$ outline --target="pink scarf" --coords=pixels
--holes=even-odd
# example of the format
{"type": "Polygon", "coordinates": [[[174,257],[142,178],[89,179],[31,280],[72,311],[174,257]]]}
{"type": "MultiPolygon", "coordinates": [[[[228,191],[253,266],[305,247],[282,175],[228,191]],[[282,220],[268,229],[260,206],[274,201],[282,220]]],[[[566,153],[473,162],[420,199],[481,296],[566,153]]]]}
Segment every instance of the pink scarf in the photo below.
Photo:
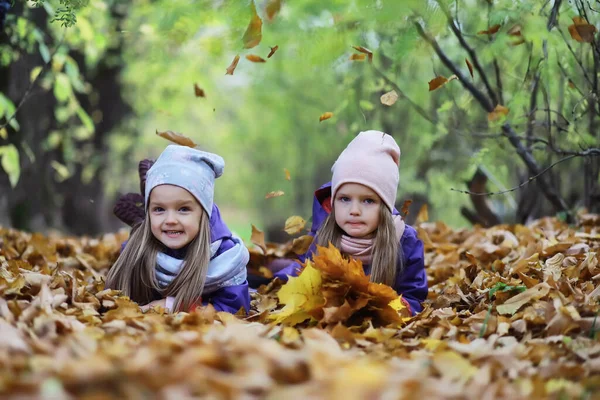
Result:
{"type": "MultiPolygon", "coordinates": [[[[373,243],[373,238],[366,239],[360,238],[355,238],[344,234],[342,235],[340,244],[342,252],[347,254],[353,258],[361,260],[363,264],[370,264],[372,259],[373,243]]],[[[405,223],[399,215],[395,215],[393,218],[397,236],[397,240],[399,241],[403,234],[405,229],[405,223]]]]}

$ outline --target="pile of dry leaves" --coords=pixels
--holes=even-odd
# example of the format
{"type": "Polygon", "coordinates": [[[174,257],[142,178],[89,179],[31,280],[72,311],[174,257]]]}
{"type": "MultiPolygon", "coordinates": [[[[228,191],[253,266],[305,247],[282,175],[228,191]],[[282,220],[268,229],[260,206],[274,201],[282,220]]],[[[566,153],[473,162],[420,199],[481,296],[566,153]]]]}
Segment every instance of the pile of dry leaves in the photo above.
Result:
{"type": "Polygon", "coordinates": [[[228,398],[406,398],[595,398],[600,388],[600,343],[597,338],[600,289],[599,285],[600,216],[582,215],[578,227],[569,227],[553,219],[542,219],[529,226],[503,226],[454,231],[442,223],[420,223],[418,233],[425,244],[430,293],[422,314],[408,318],[396,294],[387,287],[370,283],[357,262],[342,259],[334,249],[323,249],[299,276],[283,286],[277,280],[253,294],[253,308],[249,318],[220,313],[209,307],[190,313],[164,314],[158,309],[142,314],[136,304],[103,287],[105,273],[115,259],[126,234],[107,235],[100,239],[44,236],[0,228],[0,397],[28,398],[228,398]]]}

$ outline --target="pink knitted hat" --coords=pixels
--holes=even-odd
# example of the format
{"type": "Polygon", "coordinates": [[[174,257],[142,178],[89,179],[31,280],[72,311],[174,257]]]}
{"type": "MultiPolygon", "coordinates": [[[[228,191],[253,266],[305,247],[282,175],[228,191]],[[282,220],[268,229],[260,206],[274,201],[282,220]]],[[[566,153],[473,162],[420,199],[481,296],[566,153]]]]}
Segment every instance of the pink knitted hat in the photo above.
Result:
{"type": "Polygon", "coordinates": [[[389,209],[393,211],[399,180],[399,170],[400,148],[394,139],[389,135],[379,131],[371,130],[359,133],[348,145],[338,158],[332,168],[332,202],[334,201],[337,190],[345,183],[358,183],[366,186],[376,192],[389,209]]]}

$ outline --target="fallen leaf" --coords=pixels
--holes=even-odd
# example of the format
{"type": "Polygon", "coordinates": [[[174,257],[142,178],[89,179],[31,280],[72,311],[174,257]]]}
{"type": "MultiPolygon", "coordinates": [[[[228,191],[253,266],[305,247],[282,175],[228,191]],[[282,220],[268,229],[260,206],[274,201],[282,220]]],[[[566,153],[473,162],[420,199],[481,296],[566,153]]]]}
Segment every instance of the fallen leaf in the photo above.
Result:
{"type": "Polygon", "coordinates": [[[229,67],[227,67],[226,71],[226,75],[233,75],[239,61],[240,57],[239,55],[236,55],[233,60],[229,67]]]}
{"type": "Polygon", "coordinates": [[[594,40],[594,36],[598,29],[593,25],[589,24],[587,20],[581,17],[573,17],[572,20],[575,23],[567,27],[572,38],[577,41],[584,43],[592,43],[594,40]]]}
{"type": "MultiPolygon", "coordinates": [[[[360,46],[352,46],[353,48],[361,53],[366,54],[370,63],[371,61],[372,63],[373,55],[372,51],[364,47],[360,46]]],[[[364,60],[364,57],[363,58],[364,60]]]]}
{"type": "Polygon", "coordinates": [[[271,58],[275,53],[278,50],[279,46],[277,45],[273,47],[270,47],[270,51],[267,57],[267,58],[271,58]]]}
{"type": "Polygon", "coordinates": [[[292,235],[296,234],[300,232],[304,229],[306,222],[302,217],[298,216],[291,216],[286,220],[284,230],[287,234],[292,235]]]}
{"type": "Polygon", "coordinates": [[[477,34],[487,34],[489,35],[497,33],[501,27],[500,23],[492,26],[487,30],[485,30],[477,32],[477,34]]]}
{"type": "Polygon", "coordinates": [[[497,120],[503,116],[505,116],[509,113],[509,109],[501,105],[497,105],[494,110],[490,113],[488,115],[488,121],[493,121],[497,120]]]}
{"type": "Polygon", "coordinates": [[[319,122],[321,122],[325,120],[329,119],[334,116],[332,112],[326,112],[322,114],[319,119],[319,122]]]}
{"type": "Polygon", "coordinates": [[[281,0],[268,0],[265,9],[268,21],[272,21],[279,12],[281,7],[281,0]]]}
{"type": "Polygon", "coordinates": [[[543,282],[535,286],[506,300],[503,304],[497,306],[496,309],[499,314],[506,315],[510,314],[511,315],[518,311],[522,306],[534,300],[537,300],[547,295],[550,291],[550,287],[547,283],[543,282]]]}
{"type": "Polygon", "coordinates": [[[252,229],[251,237],[250,241],[257,246],[262,249],[263,253],[264,254],[268,253],[267,252],[266,244],[265,243],[264,232],[260,230],[253,225],[251,225],[252,229]]]}
{"type": "Polygon", "coordinates": [[[349,60],[352,61],[364,61],[366,58],[366,54],[358,54],[354,53],[350,55],[349,60]]]}
{"type": "Polygon", "coordinates": [[[465,58],[465,61],[468,68],[470,74],[472,78],[474,78],[473,67],[473,66],[469,60],[465,58]]]}
{"type": "Polygon", "coordinates": [[[284,168],[285,178],[286,180],[291,181],[291,176],[290,171],[286,168],[284,168]]]}
{"type": "Polygon", "coordinates": [[[257,55],[249,54],[250,55],[246,55],[245,58],[252,62],[261,63],[265,63],[266,61],[266,60],[257,55]]]}
{"type": "Polygon", "coordinates": [[[255,5],[254,0],[251,0],[251,19],[245,32],[242,39],[243,40],[244,48],[249,49],[254,47],[258,45],[262,38],[262,21],[258,15],[256,9],[255,5]]]}
{"type": "Polygon", "coordinates": [[[391,105],[395,104],[399,97],[396,91],[392,89],[392,91],[386,93],[381,96],[380,99],[381,103],[388,106],[393,106],[391,105]]]}
{"type": "Polygon", "coordinates": [[[200,88],[195,82],[194,84],[194,88],[195,96],[198,97],[206,97],[205,92],[202,88],[200,88]]]}
{"type": "Polygon", "coordinates": [[[156,134],[161,137],[166,139],[176,144],[193,148],[197,146],[192,140],[185,136],[179,133],[171,131],[166,131],[160,132],[156,129],[156,134]]]}
{"type": "Polygon", "coordinates": [[[265,199],[269,199],[271,198],[283,196],[285,194],[283,191],[279,190],[278,191],[274,191],[270,192],[265,195],[265,199]]]}

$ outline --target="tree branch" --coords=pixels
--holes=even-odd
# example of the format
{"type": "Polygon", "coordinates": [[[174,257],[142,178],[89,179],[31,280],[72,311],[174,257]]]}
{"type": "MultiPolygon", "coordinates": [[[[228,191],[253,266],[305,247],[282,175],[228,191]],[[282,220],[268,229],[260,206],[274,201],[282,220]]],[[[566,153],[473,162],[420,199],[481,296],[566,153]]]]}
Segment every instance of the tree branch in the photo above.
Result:
{"type": "Polygon", "coordinates": [[[562,1],[563,0],[555,0],[554,4],[552,8],[547,26],[547,31],[551,31],[553,27],[557,24],[558,12],[560,8],[562,1]]]}

